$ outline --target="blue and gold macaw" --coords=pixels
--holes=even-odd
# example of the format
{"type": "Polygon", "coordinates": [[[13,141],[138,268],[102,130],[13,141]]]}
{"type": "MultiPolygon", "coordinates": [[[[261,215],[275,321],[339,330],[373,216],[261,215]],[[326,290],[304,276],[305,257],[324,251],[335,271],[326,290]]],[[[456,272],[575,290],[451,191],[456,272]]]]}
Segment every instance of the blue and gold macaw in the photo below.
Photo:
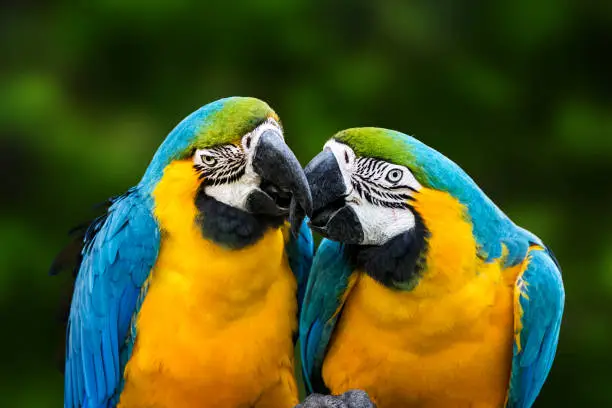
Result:
{"type": "Polygon", "coordinates": [[[517,226],[483,193],[469,176],[446,157],[413,138],[394,131],[376,128],[357,128],[343,131],[335,135],[305,169],[313,199],[312,228],[326,237],[317,251],[309,279],[300,320],[300,339],[304,373],[311,391],[339,394],[351,389],[364,389],[379,407],[531,407],[544,383],[555,356],[564,304],[564,291],[559,267],[551,251],[533,234],[517,226]]]}
{"type": "Polygon", "coordinates": [[[158,150],[140,182],[123,195],[113,199],[107,213],[89,226],[84,239],[68,323],[65,368],[65,407],[160,407],[269,407],[288,408],[298,403],[293,360],[293,335],[297,328],[297,293],[304,285],[312,258],[313,245],[310,231],[303,221],[312,206],[307,180],[299,163],[286,144],[278,118],[268,105],[258,99],[234,97],[216,101],[192,113],[173,129],[158,150]],[[289,233],[288,214],[293,231],[289,233]]]}

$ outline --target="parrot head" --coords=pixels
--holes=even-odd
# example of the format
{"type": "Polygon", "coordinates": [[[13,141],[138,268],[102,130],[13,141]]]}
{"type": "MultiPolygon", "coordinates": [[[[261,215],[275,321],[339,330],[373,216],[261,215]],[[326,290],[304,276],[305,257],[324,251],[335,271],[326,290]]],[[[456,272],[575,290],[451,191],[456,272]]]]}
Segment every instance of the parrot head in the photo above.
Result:
{"type": "Polygon", "coordinates": [[[502,242],[510,241],[503,234],[511,235],[516,229],[510,220],[497,208],[460,167],[440,153],[412,137],[396,131],[378,128],[354,128],[339,132],[326,143],[323,150],[305,168],[313,199],[313,212],[310,223],[312,229],[327,238],[347,244],[350,253],[358,257],[357,263],[366,263],[377,270],[375,278],[384,283],[397,286],[410,280],[410,275],[419,272],[432,235],[450,238],[443,241],[448,243],[470,242],[470,250],[486,259],[502,256],[502,242]]]}
{"type": "Polygon", "coordinates": [[[159,148],[140,184],[147,186],[152,193],[161,182],[170,178],[173,183],[172,196],[193,196],[204,236],[229,246],[240,247],[249,243],[255,236],[245,237],[265,224],[280,225],[288,216],[298,228],[304,213],[310,213],[312,205],[310,192],[302,167],[285,142],[282,127],[276,114],[266,103],[255,98],[231,97],[208,104],[188,116],[173,129],[159,148]],[[242,239],[227,236],[234,235],[226,228],[233,228],[242,239]]]}
{"type": "Polygon", "coordinates": [[[324,150],[313,159],[305,169],[314,199],[314,211],[311,225],[314,230],[331,239],[357,245],[382,245],[399,234],[415,228],[420,221],[419,216],[410,205],[414,194],[423,188],[422,170],[416,167],[416,161],[405,145],[399,146],[403,135],[383,129],[371,128],[358,128],[346,130],[337,134],[325,144],[324,150]]]}

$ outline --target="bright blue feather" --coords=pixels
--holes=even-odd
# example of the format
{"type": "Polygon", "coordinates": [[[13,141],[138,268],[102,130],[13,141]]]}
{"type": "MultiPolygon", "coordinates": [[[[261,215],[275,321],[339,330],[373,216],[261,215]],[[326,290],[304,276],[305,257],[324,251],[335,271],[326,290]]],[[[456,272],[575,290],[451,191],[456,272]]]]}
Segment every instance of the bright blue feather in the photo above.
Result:
{"type": "Polygon", "coordinates": [[[519,300],[523,311],[522,322],[523,327],[520,334],[521,352],[515,343],[507,408],[528,408],[532,406],[544,383],[553,362],[557,346],[564,305],[565,294],[558,265],[549,251],[545,250],[532,250],[528,257],[528,266],[522,276],[522,282],[527,284],[518,288],[526,296],[521,296],[519,300]]]}
{"type": "Polygon", "coordinates": [[[338,317],[335,313],[340,306],[342,296],[347,288],[349,278],[352,271],[344,257],[342,244],[325,239],[321,243],[314,258],[309,280],[306,289],[300,321],[299,331],[303,372],[307,387],[310,392],[316,391],[321,392],[326,391],[320,377],[325,352],[338,317]]]}
{"type": "Polygon", "coordinates": [[[286,250],[290,266],[296,278],[298,287],[297,299],[298,301],[298,308],[301,309],[307,282],[312,263],[314,250],[314,242],[311,230],[308,226],[308,217],[302,221],[297,237],[291,236],[287,245],[286,250]]]}
{"type": "Polygon", "coordinates": [[[109,209],[108,216],[98,231],[84,247],[83,256],[74,291],[67,335],[65,408],[84,407],[99,408],[112,406],[112,398],[119,390],[126,358],[120,361],[120,350],[128,346],[125,342],[131,319],[138,310],[137,300],[143,285],[157,257],[160,235],[157,225],[152,215],[152,200],[136,188],[116,200],[109,209]]]}

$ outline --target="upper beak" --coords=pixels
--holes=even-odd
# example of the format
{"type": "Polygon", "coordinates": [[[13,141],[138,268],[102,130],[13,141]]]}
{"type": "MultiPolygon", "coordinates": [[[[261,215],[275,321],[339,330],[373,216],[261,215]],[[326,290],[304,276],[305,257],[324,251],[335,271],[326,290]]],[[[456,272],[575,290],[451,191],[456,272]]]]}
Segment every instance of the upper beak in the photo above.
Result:
{"type": "Polygon", "coordinates": [[[251,204],[266,213],[274,213],[278,214],[290,212],[289,220],[293,231],[298,231],[305,214],[310,215],[312,211],[312,198],[306,177],[300,163],[279,134],[273,130],[266,130],[259,138],[255,150],[252,163],[254,170],[262,179],[262,185],[263,195],[254,195],[251,204]]]}
{"type": "Polygon", "coordinates": [[[313,230],[328,238],[346,243],[357,244],[362,242],[364,236],[362,226],[356,213],[352,207],[348,206],[345,199],[348,191],[344,178],[334,154],[330,150],[325,150],[314,157],[304,170],[309,184],[313,200],[313,211],[310,225],[313,230]]]}

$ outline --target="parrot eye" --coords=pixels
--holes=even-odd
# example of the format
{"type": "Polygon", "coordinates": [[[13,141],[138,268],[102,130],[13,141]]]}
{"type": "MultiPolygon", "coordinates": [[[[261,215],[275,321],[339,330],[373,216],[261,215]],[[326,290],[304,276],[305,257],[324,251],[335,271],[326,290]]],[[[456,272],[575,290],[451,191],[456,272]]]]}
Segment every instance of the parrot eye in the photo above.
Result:
{"type": "Polygon", "coordinates": [[[203,154],[200,156],[201,162],[210,167],[215,165],[217,162],[216,158],[210,155],[203,154]]]}
{"type": "Polygon", "coordinates": [[[401,180],[403,176],[403,172],[399,169],[393,169],[387,173],[386,180],[392,183],[396,183],[401,180]]]}

